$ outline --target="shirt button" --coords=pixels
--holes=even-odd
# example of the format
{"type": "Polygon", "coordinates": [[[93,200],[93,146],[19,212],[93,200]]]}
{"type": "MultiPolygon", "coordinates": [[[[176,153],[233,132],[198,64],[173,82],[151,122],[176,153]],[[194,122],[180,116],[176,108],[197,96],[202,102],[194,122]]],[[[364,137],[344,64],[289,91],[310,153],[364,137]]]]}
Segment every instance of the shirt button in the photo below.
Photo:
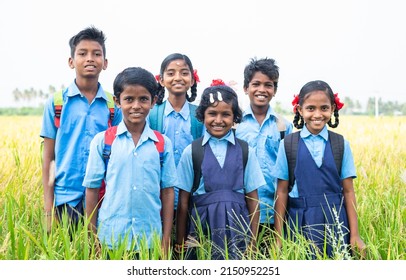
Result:
{"type": "Polygon", "coordinates": [[[137,156],[137,152],[132,153],[135,155],[133,156],[137,156]]]}
{"type": "Polygon", "coordinates": [[[132,218],[132,221],[135,222],[135,218],[132,218]]]}
{"type": "Polygon", "coordinates": [[[179,131],[175,131],[175,134],[178,135],[179,133],[179,131]]]}
{"type": "Polygon", "coordinates": [[[134,184],[133,186],[133,190],[136,190],[137,188],[134,184]]]}

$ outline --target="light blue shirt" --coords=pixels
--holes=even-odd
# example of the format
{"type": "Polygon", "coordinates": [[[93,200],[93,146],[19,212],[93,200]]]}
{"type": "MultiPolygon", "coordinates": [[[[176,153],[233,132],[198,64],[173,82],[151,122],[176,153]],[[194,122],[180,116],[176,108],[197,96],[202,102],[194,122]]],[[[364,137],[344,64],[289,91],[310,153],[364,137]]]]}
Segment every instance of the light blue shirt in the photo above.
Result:
{"type": "MultiPolygon", "coordinates": [[[[98,215],[98,236],[100,240],[112,248],[127,237],[128,243],[128,250],[139,248],[140,242],[145,241],[150,249],[155,238],[160,238],[162,234],[162,224],[160,212],[162,207],[160,196],[161,189],[176,186],[177,182],[176,168],[173,155],[172,145],[170,139],[164,135],[164,146],[163,167],[160,166],[160,157],[154,142],[159,141],[151,128],[147,124],[136,146],[124,123],[122,121],[117,128],[117,135],[111,147],[111,152],[106,175],[106,193],[98,215]],[[136,248],[130,248],[133,241],[136,248]]],[[[105,164],[103,158],[104,134],[103,132],[96,135],[91,144],[89,159],[83,185],[88,188],[99,188],[105,173],[105,164]]]]}
{"type": "MultiPolygon", "coordinates": [[[[260,169],[258,161],[253,150],[249,147],[248,159],[244,174],[244,193],[249,193],[266,184],[265,180],[260,169]]],[[[191,149],[191,145],[188,145],[183,152],[181,159],[177,167],[178,177],[179,183],[178,188],[189,192],[192,190],[194,176],[192,154],[191,149]]],[[[223,167],[227,150],[228,142],[235,144],[235,139],[234,135],[231,131],[221,139],[214,138],[205,130],[202,146],[203,145],[208,142],[221,167],[223,167]]],[[[201,177],[199,187],[193,195],[201,194],[205,193],[203,176],[201,177]]]]}
{"type": "Polygon", "coordinates": [[[193,141],[193,137],[191,133],[191,125],[189,105],[187,101],[185,103],[180,111],[176,112],[173,108],[170,102],[166,101],[164,112],[163,125],[163,133],[171,139],[173,147],[174,152],[175,164],[178,164],[184,149],[188,145],[193,141]]]}
{"type": "MultiPolygon", "coordinates": [[[[171,140],[173,147],[175,162],[177,166],[182,155],[183,150],[193,141],[193,136],[191,133],[191,124],[190,107],[188,102],[185,102],[182,108],[179,112],[176,112],[169,101],[165,100],[163,106],[164,104],[163,124],[162,133],[169,137],[171,140]]],[[[179,188],[175,188],[175,193],[174,208],[177,209],[179,188]]],[[[203,136],[203,130],[202,133],[203,136]]]]}
{"type": "MultiPolygon", "coordinates": [[[[323,129],[318,135],[314,135],[310,133],[305,125],[300,132],[300,137],[302,138],[313,158],[318,167],[321,166],[325,148],[328,137],[328,130],[326,125],[323,129]]],[[[353,157],[350,146],[348,141],[344,139],[344,151],[340,179],[351,178],[356,178],[356,169],[354,163],[353,157]]],[[[276,165],[272,172],[276,178],[284,180],[289,180],[289,172],[287,159],[283,139],[279,148],[277,160],[276,165]]],[[[296,183],[296,180],[292,190],[289,194],[290,197],[298,197],[299,195],[296,183]]]]}
{"type": "Polygon", "coordinates": [[[266,181],[266,186],[262,187],[258,190],[258,194],[260,202],[260,223],[274,223],[274,201],[277,179],[271,175],[271,171],[275,168],[275,164],[278,152],[279,144],[281,139],[277,124],[277,118],[279,117],[285,124],[286,128],[285,135],[292,133],[293,126],[290,122],[277,115],[270,105],[265,118],[261,124],[257,121],[250,105],[244,112],[242,122],[236,127],[236,136],[248,142],[249,146],[253,148],[258,159],[260,167],[266,181]]]}
{"type": "MultiPolygon", "coordinates": [[[[90,105],[87,99],[79,90],[76,84],[72,83],[68,88],[63,91],[63,97],[64,103],[60,120],[60,126],[58,129],[54,123],[54,108],[53,95],[49,98],[45,106],[40,137],[46,138],[55,139],[55,152],[56,174],[54,191],[55,195],[55,206],[67,203],[72,206],[76,206],[83,198],[85,189],[82,185],[89,153],[90,142],[97,133],[108,129],[108,121],[110,117],[110,113],[107,104],[107,97],[100,84],[96,96],[90,105]]],[[[121,121],[122,117],[121,110],[115,107],[115,114],[111,125],[116,125],[121,121]]]]}

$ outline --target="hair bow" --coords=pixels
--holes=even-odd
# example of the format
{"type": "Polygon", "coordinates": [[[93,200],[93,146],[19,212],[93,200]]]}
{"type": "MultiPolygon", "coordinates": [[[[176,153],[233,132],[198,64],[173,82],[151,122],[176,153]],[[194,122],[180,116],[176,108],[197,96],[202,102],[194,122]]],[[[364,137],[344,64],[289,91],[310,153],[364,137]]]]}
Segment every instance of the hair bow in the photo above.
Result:
{"type": "Polygon", "coordinates": [[[341,109],[344,105],[344,103],[340,102],[340,100],[338,96],[338,93],[335,93],[334,96],[334,100],[337,110],[337,111],[341,109]]]}
{"type": "Polygon", "coordinates": [[[210,86],[214,86],[225,85],[225,82],[221,79],[213,79],[211,84],[210,85],[210,86]]]}
{"type": "Polygon", "coordinates": [[[299,105],[299,95],[294,95],[294,98],[292,102],[293,108],[293,112],[296,113],[298,105],[299,105]]]}

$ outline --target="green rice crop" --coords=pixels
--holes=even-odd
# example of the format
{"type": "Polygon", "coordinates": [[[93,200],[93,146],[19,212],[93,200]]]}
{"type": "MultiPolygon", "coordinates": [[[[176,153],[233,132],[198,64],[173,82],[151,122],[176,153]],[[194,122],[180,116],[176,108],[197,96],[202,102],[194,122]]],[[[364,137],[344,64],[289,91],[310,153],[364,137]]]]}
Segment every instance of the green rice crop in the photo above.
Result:
{"type": "MultiPolygon", "coordinates": [[[[53,225],[51,233],[47,234],[44,223],[43,208],[43,194],[41,174],[41,157],[40,148],[42,140],[39,136],[41,125],[41,117],[33,116],[0,116],[2,127],[0,134],[0,151],[1,155],[0,168],[0,260],[74,260],[111,259],[135,259],[134,253],[125,250],[125,242],[113,250],[102,249],[100,253],[96,250],[94,238],[88,234],[86,223],[78,228],[72,237],[65,219],[53,225]]],[[[358,177],[354,180],[357,202],[358,220],[361,237],[367,245],[366,259],[375,260],[406,260],[406,234],[405,230],[406,216],[406,117],[389,117],[341,116],[339,128],[333,130],[342,134],[350,143],[357,169],[358,177]]],[[[306,259],[310,244],[305,240],[298,237],[295,242],[284,240],[281,250],[276,248],[272,239],[259,239],[260,248],[250,250],[242,254],[242,258],[253,260],[273,259],[288,260],[297,260],[306,259]]],[[[151,250],[141,249],[135,258],[144,259],[159,259],[161,254],[159,249],[151,250]]],[[[201,237],[198,245],[202,249],[198,253],[199,259],[207,259],[210,255],[210,241],[201,237]]],[[[154,236],[155,247],[160,249],[160,239],[154,236]]]]}

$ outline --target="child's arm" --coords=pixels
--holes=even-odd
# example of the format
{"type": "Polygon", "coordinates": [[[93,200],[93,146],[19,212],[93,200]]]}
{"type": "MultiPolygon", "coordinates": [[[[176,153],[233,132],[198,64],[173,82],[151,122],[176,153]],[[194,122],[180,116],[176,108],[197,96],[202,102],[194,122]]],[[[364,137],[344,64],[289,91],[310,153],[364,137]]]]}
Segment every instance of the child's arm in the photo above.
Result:
{"type": "Polygon", "coordinates": [[[252,234],[254,244],[256,241],[258,231],[259,221],[259,201],[258,194],[257,190],[255,190],[251,192],[246,194],[246,201],[250,219],[250,227],[252,234]]]}
{"type": "Polygon", "coordinates": [[[176,223],[176,243],[179,247],[180,244],[183,247],[186,241],[186,236],[188,217],[188,208],[190,196],[190,193],[181,189],[179,191],[179,196],[177,209],[176,214],[177,212],[176,223]]]}
{"type": "Polygon", "coordinates": [[[52,218],[53,214],[54,198],[55,168],[55,162],[54,164],[55,156],[55,140],[50,138],[46,138],[44,137],[42,174],[42,179],[44,190],[44,213],[46,220],[47,232],[51,231],[52,218]]]}
{"type": "Polygon", "coordinates": [[[285,221],[285,217],[287,208],[288,196],[288,189],[289,181],[285,180],[278,179],[276,195],[275,204],[274,211],[275,209],[275,218],[274,216],[275,224],[275,229],[277,233],[276,238],[277,246],[281,248],[282,242],[283,226],[285,221]]]}
{"type": "Polygon", "coordinates": [[[171,234],[173,221],[174,205],[174,188],[172,187],[168,187],[170,188],[165,188],[161,189],[162,214],[163,233],[162,238],[162,249],[164,254],[164,258],[166,258],[168,254],[170,245],[171,234]]]}
{"type": "Polygon", "coordinates": [[[89,219],[90,217],[89,226],[89,230],[95,234],[97,233],[97,220],[98,208],[97,210],[100,189],[98,188],[86,188],[85,201],[86,199],[86,214],[89,219]]]}
{"type": "Polygon", "coordinates": [[[348,221],[349,222],[350,236],[350,243],[353,248],[357,248],[360,252],[362,257],[364,257],[366,245],[360,237],[358,227],[358,221],[356,209],[356,201],[354,189],[353,184],[353,180],[351,177],[343,180],[343,192],[348,221]]]}

